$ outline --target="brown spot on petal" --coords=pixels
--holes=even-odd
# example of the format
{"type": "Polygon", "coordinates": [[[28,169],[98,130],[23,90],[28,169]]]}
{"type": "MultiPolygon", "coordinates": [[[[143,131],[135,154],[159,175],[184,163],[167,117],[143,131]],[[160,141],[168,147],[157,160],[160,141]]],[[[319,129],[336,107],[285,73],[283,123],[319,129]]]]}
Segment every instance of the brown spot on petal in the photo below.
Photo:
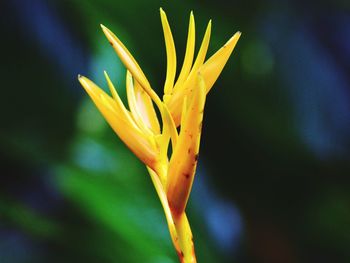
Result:
{"type": "Polygon", "coordinates": [[[184,172],[184,177],[185,175],[186,179],[189,179],[190,175],[191,174],[185,173],[184,172]]]}
{"type": "Polygon", "coordinates": [[[194,157],[195,161],[197,161],[199,156],[197,153],[194,157]]]}
{"type": "Polygon", "coordinates": [[[181,250],[179,251],[177,251],[178,256],[181,262],[183,262],[184,254],[181,250]]]}
{"type": "Polygon", "coordinates": [[[183,262],[184,255],[182,251],[177,251],[178,256],[181,262],[183,262]]]}

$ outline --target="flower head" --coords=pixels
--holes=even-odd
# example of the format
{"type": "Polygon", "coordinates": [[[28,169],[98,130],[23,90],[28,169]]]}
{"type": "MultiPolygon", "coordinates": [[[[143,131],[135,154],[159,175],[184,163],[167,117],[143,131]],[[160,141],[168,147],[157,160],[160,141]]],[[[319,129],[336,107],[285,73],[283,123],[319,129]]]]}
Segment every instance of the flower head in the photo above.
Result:
{"type": "Polygon", "coordinates": [[[155,92],[137,62],[124,45],[107,27],[101,25],[103,31],[112,46],[127,69],[126,82],[128,110],[123,104],[106,71],[105,76],[112,96],[108,95],[88,78],[79,75],[80,82],[104,117],[120,138],[128,147],[147,167],[164,209],[172,239],[180,258],[181,262],[195,262],[192,235],[185,212],[195,173],[198,157],[203,116],[206,95],[210,90],[218,77],[231,54],[240,36],[240,31],[233,35],[221,49],[205,61],[205,57],[208,49],[211,31],[211,20],[209,22],[198,53],[194,61],[195,37],[195,21],[192,11],[190,16],[186,50],[183,64],[177,79],[175,80],[177,63],[175,46],[170,27],[165,12],[160,8],[161,21],[165,40],[167,59],[167,69],[163,96],[161,100],[155,92]],[[161,117],[162,128],[154,108],[154,104],[158,107],[161,117]],[[168,151],[170,140],[172,144],[172,153],[168,157],[168,151]],[[180,131],[176,130],[180,125],[180,131]]]}

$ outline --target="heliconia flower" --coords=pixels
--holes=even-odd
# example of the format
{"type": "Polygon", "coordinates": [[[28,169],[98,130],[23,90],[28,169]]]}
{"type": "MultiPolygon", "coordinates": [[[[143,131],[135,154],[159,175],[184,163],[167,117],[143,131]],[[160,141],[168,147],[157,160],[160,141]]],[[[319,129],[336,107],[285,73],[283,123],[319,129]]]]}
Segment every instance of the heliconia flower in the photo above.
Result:
{"type": "Polygon", "coordinates": [[[102,25],[102,29],[110,43],[127,69],[126,82],[128,110],[123,104],[113,84],[105,71],[105,75],[112,97],[87,78],[79,75],[78,79],[104,117],[120,138],[127,146],[146,166],[161,202],[165,213],[172,240],[181,262],[196,262],[191,231],[185,210],[192,186],[197,164],[206,95],[210,90],[218,77],[231,54],[240,36],[240,31],[231,37],[225,45],[205,62],[205,57],[208,49],[211,31],[211,21],[209,21],[204,37],[195,61],[194,62],[195,36],[195,23],[192,11],[190,17],[186,51],[183,64],[177,80],[175,80],[177,63],[175,46],[170,27],[165,12],[160,8],[160,13],[165,41],[167,58],[167,70],[162,101],[154,91],[145,75],[136,61],[124,45],[109,29],[102,25]],[[154,108],[154,104],[158,107],[161,117],[162,128],[154,108]],[[171,140],[172,146],[172,153],[168,156],[169,144],[171,140]],[[180,126],[179,133],[176,127],[180,126]]]}

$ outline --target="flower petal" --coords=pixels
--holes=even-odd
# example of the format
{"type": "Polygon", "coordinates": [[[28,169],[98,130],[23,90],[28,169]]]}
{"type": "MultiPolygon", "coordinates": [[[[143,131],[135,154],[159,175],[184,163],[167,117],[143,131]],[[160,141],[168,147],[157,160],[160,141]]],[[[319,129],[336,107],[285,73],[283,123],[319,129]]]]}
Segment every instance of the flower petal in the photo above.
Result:
{"type": "Polygon", "coordinates": [[[179,85],[180,86],[183,84],[187,77],[191,69],[193,61],[194,56],[195,44],[195,22],[193,14],[191,10],[190,17],[188,33],[186,49],[183,65],[176,83],[173,90],[177,90],[179,85]]]}
{"type": "Polygon", "coordinates": [[[135,122],[132,118],[130,112],[126,109],[117,92],[106,71],[104,71],[104,74],[108,85],[115,102],[116,102],[117,111],[120,111],[125,118],[134,128],[139,129],[139,128],[135,122]]]}
{"type": "Polygon", "coordinates": [[[133,80],[131,73],[127,71],[126,79],[126,83],[127,97],[130,110],[133,117],[136,123],[141,130],[148,136],[152,136],[154,135],[150,129],[146,122],[146,120],[142,114],[138,106],[138,104],[136,100],[135,90],[133,80]]]}
{"type": "Polygon", "coordinates": [[[127,49],[121,41],[117,38],[113,32],[108,29],[108,28],[101,24],[101,27],[104,33],[121,60],[129,71],[130,71],[134,78],[139,82],[142,87],[148,94],[157,105],[159,107],[161,107],[161,101],[157,95],[150,86],[149,82],[138,64],[134,58],[127,49]]]}
{"type": "Polygon", "coordinates": [[[217,79],[226,63],[231,54],[241,35],[241,32],[237,32],[229,39],[225,45],[221,48],[212,56],[208,59],[200,69],[200,71],[203,76],[205,80],[207,90],[206,92],[208,93],[217,79]]]}
{"type": "Polygon", "coordinates": [[[208,48],[210,39],[211,31],[211,20],[210,20],[207,27],[201,46],[194,64],[189,75],[183,85],[179,86],[177,90],[174,89],[173,94],[169,100],[167,104],[176,125],[179,126],[181,117],[181,112],[183,100],[186,95],[191,91],[191,87],[195,86],[196,78],[198,73],[198,69],[203,65],[208,48]]]}
{"type": "Polygon", "coordinates": [[[170,94],[174,85],[174,83],[176,72],[176,53],[175,46],[171,30],[165,13],[161,7],[160,9],[160,13],[162,26],[164,35],[166,48],[167,58],[167,68],[166,79],[164,87],[164,94],[166,95],[170,94]]]}
{"type": "Polygon", "coordinates": [[[147,137],[136,127],[131,123],[129,118],[126,117],[123,111],[119,108],[114,100],[95,84],[90,80],[83,76],[79,76],[79,80],[81,84],[90,96],[93,101],[104,117],[110,125],[120,138],[135,155],[144,163],[153,169],[155,169],[156,161],[157,161],[158,151],[153,142],[147,137]]]}
{"type": "Polygon", "coordinates": [[[198,74],[197,82],[189,105],[184,118],[177,144],[170,160],[168,173],[167,186],[167,195],[170,207],[174,215],[180,215],[185,209],[193,181],[197,163],[200,140],[201,130],[205,100],[206,96],[205,92],[206,90],[204,81],[202,76],[198,74]]]}
{"type": "Polygon", "coordinates": [[[102,29],[110,43],[124,64],[130,71],[133,75],[142,85],[146,86],[150,86],[150,85],[146,77],[138,64],[134,58],[127,49],[121,41],[117,38],[113,32],[108,29],[108,28],[101,24],[102,29]]]}
{"type": "Polygon", "coordinates": [[[197,73],[197,71],[202,65],[205,59],[209,45],[211,33],[211,24],[212,26],[211,20],[209,20],[204,37],[203,38],[202,43],[197,56],[194,64],[191,70],[191,74],[195,75],[192,77],[196,77],[197,73]]]}
{"type": "Polygon", "coordinates": [[[170,138],[171,138],[172,144],[173,149],[175,149],[177,143],[178,137],[178,133],[174,122],[168,109],[164,103],[163,108],[163,126],[164,124],[163,130],[163,134],[169,134],[170,138]]]}
{"type": "Polygon", "coordinates": [[[156,142],[159,147],[159,160],[160,162],[158,170],[160,172],[159,176],[164,187],[166,187],[167,176],[169,160],[168,159],[168,151],[170,138],[172,143],[172,149],[175,149],[177,143],[178,137],[177,130],[170,113],[165,104],[163,104],[162,113],[162,120],[163,126],[162,133],[155,137],[156,142]]]}
{"type": "Polygon", "coordinates": [[[136,102],[137,107],[141,116],[143,120],[146,124],[148,128],[152,130],[154,134],[160,134],[160,125],[154,107],[153,103],[150,97],[149,96],[135,79],[134,80],[134,90],[136,102]]]}

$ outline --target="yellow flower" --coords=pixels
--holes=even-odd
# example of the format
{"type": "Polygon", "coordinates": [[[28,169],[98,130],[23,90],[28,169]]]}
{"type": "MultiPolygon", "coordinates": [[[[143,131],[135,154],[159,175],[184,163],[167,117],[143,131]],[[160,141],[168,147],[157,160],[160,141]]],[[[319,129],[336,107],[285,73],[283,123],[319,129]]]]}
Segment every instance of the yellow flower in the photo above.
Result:
{"type": "Polygon", "coordinates": [[[127,69],[126,84],[128,103],[128,109],[124,106],[106,72],[105,76],[112,95],[108,95],[88,78],[79,75],[79,80],[82,85],[110,125],[120,138],[137,157],[146,165],[163,207],[168,224],[172,240],[181,262],[196,262],[191,231],[185,212],[195,173],[198,157],[203,116],[206,95],[209,91],[218,77],[232,52],[240,36],[240,31],[233,35],[222,48],[205,62],[205,58],[209,44],[211,29],[211,21],[209,21],[199,52],[194,62],[195,36],[195,21],[192,11],[190,17],[186,51],[182,68],[176,81],[175,80],[177,61],[175,47],[170,27],[165,12],[160,8],[160,14],[165,40],[167,59],[167,70],[162,101],[155,93],[145,75],[134,58],[123,44],[109,29],[102,25],[102,29],[110,43],[127,69]],[[162,120],[161,128],[153,103],[158,107],[162,120]],[[172,153],[168,157],[168,151],[170,140],[172,144],[172,153]],[[180,125],[180,133],[176,130],[180,125]]]}

